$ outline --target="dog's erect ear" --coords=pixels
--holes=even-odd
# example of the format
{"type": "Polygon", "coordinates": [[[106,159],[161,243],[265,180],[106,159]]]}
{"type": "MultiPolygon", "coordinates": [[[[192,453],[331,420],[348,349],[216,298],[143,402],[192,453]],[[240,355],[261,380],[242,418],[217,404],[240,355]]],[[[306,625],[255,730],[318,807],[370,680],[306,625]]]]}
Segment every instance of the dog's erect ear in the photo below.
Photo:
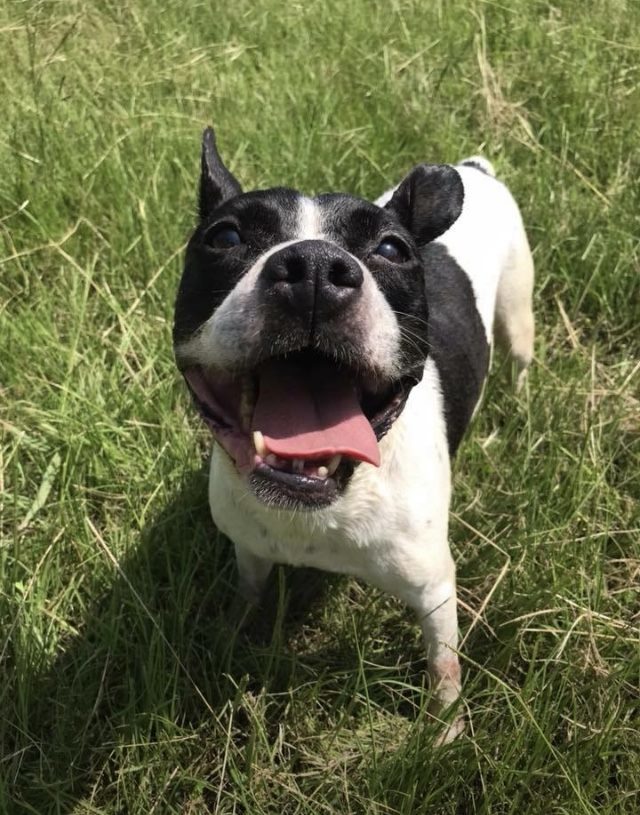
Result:
{"type": "Polygon", "coordinates": [[[446,231],[457,219],[461,213],[464,196],[464,189],[459,173],[451,165],[429,165],[423,164],[415,167],[398,187],[385,208],[394,212],[400,221],[413,235],[418,245],[423,245],[433,240],[446,231]]]}
{"type": "Polygon", "coordinates": [[[202,144],[201,173],[199,193],[199,211],[200,219],[203,220],[220,204],[242,192],[240,185],[236,179],[224,165],[217,150],[214,132],[210,126],[203,131],[202,144]]]}

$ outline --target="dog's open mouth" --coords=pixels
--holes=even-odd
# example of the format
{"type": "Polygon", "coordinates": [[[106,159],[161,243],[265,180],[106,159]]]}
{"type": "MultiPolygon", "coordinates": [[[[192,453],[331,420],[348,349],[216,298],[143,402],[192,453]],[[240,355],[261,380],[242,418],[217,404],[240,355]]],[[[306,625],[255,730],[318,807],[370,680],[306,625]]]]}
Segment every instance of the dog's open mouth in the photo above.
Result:
{"type": "Polygon", "coordinates": [[[262,497],[275,502],[279,492],[288,502],[314,506],[330,503],[337,496],[337,485],[351,474],[356,463],[363,462],[378,466],[380,462],[378,441],[388,430],[402,410],[416,378],[408,378],[382,386],[375,377],[362,374],[312,350],[305,350],[266,360],[239,378],[198,366],[187,367],[184,374],[204,420],[243,474],[248,475],[262,497]]]}

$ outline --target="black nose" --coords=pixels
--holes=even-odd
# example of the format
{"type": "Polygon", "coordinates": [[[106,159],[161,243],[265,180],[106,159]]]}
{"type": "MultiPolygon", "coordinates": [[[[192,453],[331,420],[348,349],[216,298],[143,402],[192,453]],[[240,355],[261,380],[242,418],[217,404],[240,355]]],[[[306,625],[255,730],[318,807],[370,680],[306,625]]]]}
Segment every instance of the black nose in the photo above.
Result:
{"type": "Polygon", "coordinates": [[[319,319],[335,316],[349,307],[359,296],[363,281],[362,269],[356,259],[335,245],[322,240],[307,240],[291,244],[268,258],[262,272],[262,280],[269,298],[285,309],[302,317],[313,317],[319,319]]]}

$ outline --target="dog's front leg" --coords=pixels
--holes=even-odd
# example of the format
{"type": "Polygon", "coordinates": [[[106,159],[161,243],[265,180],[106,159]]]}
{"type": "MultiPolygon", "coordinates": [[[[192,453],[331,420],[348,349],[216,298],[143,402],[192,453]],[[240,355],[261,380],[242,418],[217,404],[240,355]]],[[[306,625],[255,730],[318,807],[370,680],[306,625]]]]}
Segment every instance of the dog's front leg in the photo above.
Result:
{"type": "Polygon", "coordinates": [[[234,543],[238,572],[238,594],[244,601],[254,605],[259,605],[270,573],[273,567],[273,562],[269,560],[253,554],[247,547],[234,543]]]}
{"type": "MultiPolygon", "coordinates": [[[[434,695],[431,707],[431,711],[436,717],[458,699],[461,687],[461,670],[457,652],[458,634],[455,576],[455,568],[451,560],[448,578],[426,592],[421,597],[417,610],[427,653],[428,669],[434,695]]],[[[458,716],[441,738],[442,742],[449,741],[459,735],[463,728],[463,718],[458,716]]]]}
{"type": "Polygon", "coordinates": [[[273,566],[271,561],[255,555],[247,548],[234,542],[238,574],[237,590],[227,609],[227,618],[231,624],[241,629],[247,624],[252,609],[259,605],[264,592],[267,580],[273,566]]]}

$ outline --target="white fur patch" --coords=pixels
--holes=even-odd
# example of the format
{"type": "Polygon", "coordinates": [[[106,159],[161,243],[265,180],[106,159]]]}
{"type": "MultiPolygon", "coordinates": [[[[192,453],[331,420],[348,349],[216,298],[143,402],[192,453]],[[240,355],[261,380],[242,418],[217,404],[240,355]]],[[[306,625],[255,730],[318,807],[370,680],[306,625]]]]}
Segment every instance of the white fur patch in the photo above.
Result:
{"type": "Polygon", "coordinates": [[[397,188],[397,186],[386,191],[377,199],[373,202],[378,206],[382,208],[390,201],[394,193],[397,188]]]}
{"type": "Polygon", "coordinates": [[[326,239],[322,230],[322,213],[320,208],[314,200],[306,197],[301,197],[298,212],[298,240],[322,240],[326,239]]]}
{"type": "Polygon", "coordinates": [[[482,155],[473,155],[459,162],[460,165],[466,165],[475,166],[483,171],[494,178],[496,175],[495,169],[492,163],[482,155]]]}
{"type": "Polygon", "coordinates": [[[366,316],[366,326],[367,332],[364,340],[363,355],[369,363],[385,376],[394,380],[399,374],[399,353],[401,341],[400,327],[393,310],[384,296],[368,268],[360,261],[356,259],[363,272],[362,300],[359,307],[361,313],[366,316]]]}

